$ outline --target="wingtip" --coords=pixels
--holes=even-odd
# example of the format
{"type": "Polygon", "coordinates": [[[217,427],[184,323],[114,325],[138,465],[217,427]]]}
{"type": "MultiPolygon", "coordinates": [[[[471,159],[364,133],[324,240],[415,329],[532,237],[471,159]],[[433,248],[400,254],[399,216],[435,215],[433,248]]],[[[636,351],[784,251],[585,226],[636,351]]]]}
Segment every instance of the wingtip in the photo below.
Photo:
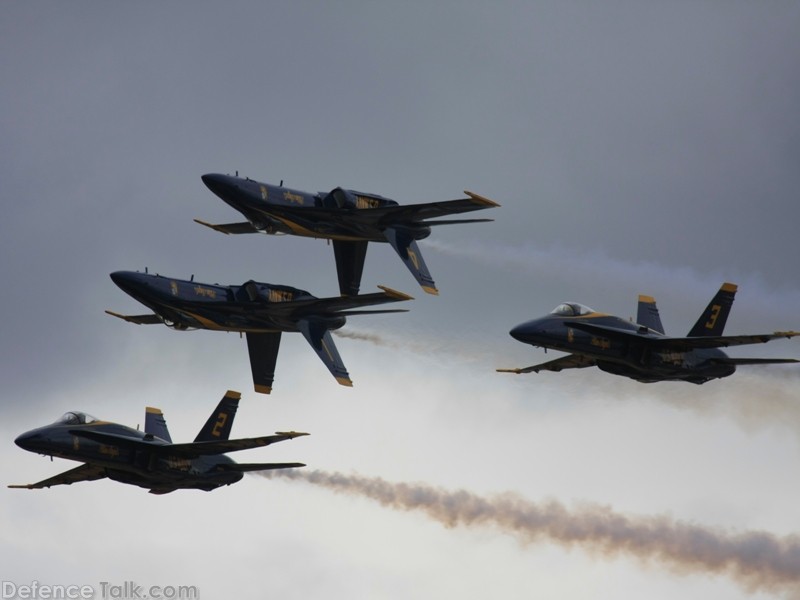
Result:
{"type": "Polygon", "coordinates": [[[292,438],[297,437],[306,436],[310,435],[310,434],[306,432],[284,431],[277,431],[279,432],[274,432],[278,435],[282,435],[287,436],[292,438]]]}
{"type": "Polygon", "coordinates": [[[387,295],[391,297],[402,301],[407,300],[413,300],[414,298],[409,295],[404,293],[382,285],[376,286],[383,291],[387,295]]]}
{"type": "Polygon", "coordinates": [[[521,374],[521,369],[517,368],[498,368],[495,372],[506,373],[521,374]]]}
{"type": "Polygon", "coordinates": [[[219,228],[217,225],[204,221],[200,219],[194,218],[193,221],[199,224],[207,227],[216,231],[227,234],[229,233],[223,229],[219,228]]]}
{"type": "Polygon", "coordinates": [[[470,191],[464,189],[464,193],[477,203],[482,204],[488,207],[500,207],[500,204],[492,200],[480,195],[470,191]]]}
{"type": "MultiPolygon", "coordinates": [[[[241,397],[241,393],[237,391],[233,390],[227,390],[224,396],[225,398],[239,400],[241,397]]],[[[270,390],[271,392],[271,388],[269,388],[270,390]]],[[[270,392],[266,392],[264,393],[268,393],[270,392]]]]}
{"type": "Polygon", "coordinates": [[[341,377],[336,377],[336,380],[340,385],[348,387],[353,387],[353,382],[349,378],[341,377]]]}
{"type": "Polygon", "coordinates": [[[737,285],[732,283],[726,282],[721,287],[721,291],[729,292],[734,293],[738,290],[738,286],[737,285]]]}
{"type": "Polygon", "coordinates": [[[439,295],[439,293],[438,289],[432,286],[421,286],[424,291],[429,294],[437,296],[439,295]]]}
{"type": "Polygon", "coordinates": [[[255,391],[258,393],[266,394],[270,394],[272,390],[271,386],[262,385],[256,384],[254,387],[255,391]]]}

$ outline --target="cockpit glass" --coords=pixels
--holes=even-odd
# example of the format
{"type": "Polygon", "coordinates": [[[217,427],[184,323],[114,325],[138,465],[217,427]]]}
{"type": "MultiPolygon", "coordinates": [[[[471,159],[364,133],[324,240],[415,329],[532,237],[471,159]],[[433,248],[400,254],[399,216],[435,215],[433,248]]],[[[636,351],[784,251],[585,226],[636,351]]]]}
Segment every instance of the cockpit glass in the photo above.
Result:
{"type": "Polygon", "coordinates": [[[63,414],[57,422],[60,423],[69,425],[88,424],[98,420],[93,416],[79,411],[70,411],[63,414]]]}
{"type": "Polygon", "coordinates": [[[581,316],[596,312],[592,309],[579,303],[567,302],[568,303],[563,303],[557,306],[551,313],[562,316],[581,316]]]}

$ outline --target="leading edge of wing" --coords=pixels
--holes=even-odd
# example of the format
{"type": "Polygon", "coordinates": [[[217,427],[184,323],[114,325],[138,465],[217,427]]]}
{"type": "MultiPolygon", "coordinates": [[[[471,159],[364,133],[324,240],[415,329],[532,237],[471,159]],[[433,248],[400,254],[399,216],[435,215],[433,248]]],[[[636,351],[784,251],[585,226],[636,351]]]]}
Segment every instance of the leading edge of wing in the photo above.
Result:
{"type": "Polygon", "coordinates": [[[7,488],[24,489],[40,489],[57,485],[70,485],[73,483],[84,481],[91,481],[105,478],[107,476],[103,467],[87,464],[83,464],[77,467],[49,478],[33,484],[12,485],[8,485],[7,488]]]}
{"type": "Polygon", "coordinates": [[[584,356],[575,354],[571,354],[566,356],[547,362],[523,368],[501,369],[496,369],[497,372],[521,374],[533,372],[548,371],[558,372],[564,369],[577,368],[584,368],[597,365],[594,359],[584,356]]]}
{"type": "Polygon", "coordinates": [[[159,316],[155,314],[141,315],[125,315],[109,310],[104,311],[110,315],[135,324],[163,324],[163,319],[159,316]]]}

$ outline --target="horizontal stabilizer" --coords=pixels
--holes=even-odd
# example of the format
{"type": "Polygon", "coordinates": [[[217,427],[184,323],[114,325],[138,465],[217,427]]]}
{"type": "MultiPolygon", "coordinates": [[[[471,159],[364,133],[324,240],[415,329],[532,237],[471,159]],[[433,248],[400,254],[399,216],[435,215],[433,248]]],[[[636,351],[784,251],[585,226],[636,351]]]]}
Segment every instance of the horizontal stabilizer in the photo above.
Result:
{"type": "Polygon", "coordinates": [[[449,225],[456,224],[465,224],[472,223],[489,222],[493,222],[495,219],[456,219],[454,220],[423,221],[418,225],[427,226],[449,225]]]}
{"type": "Polygon", "coordinates": [[[227,234],[236,234],[259,233],[261,232],[249,222],[222,224],[212,224],[198,219],[194,219],[195,222],[220,232],[227,234]]]}
{"type": "Polygon", "coordinates": [[[523,368],[503,369],[497,369],[497,372],[511,373],[520,374],[533,372],[548,371],[558,372],[564,369],[577,368],[593,367],[596,363],[594,359],[583,356],[572,354],[555,360],[523,368]]]}
{"type": "Polygon", "coordinates": [[[155,314],[142,315],[134,316],[124,315],[108,310],[104,311],[110,315],[117,317],[131,323],[140,324],[163,324],[163,319],[155,314]]]}
{"type": "Polygon", "coordinates": [[[304,467],[307,464],[294,462],[296,463],[232,463],[220,464],[216,466],[216,470],[240,472],[246,472],[292,468],[304,467]]]}
{"type": "Polygon", "coordinates": [[[344,311],[337,314],[345,316],[363,315],[376,314],[385,314],[396,313],[409,312],[409,309],[377,309],[373,310],[360,310],[344,311]]]}
{"type": "Polygon", "coordinates": [[[800,360],[796,359],[767,358],[763,359],[759,358],[735,358],[730,357],[726,358],[715,358],[710,361],[715,363],[735,365],[754,365],[779,364],[800,363],[800,360]]]}

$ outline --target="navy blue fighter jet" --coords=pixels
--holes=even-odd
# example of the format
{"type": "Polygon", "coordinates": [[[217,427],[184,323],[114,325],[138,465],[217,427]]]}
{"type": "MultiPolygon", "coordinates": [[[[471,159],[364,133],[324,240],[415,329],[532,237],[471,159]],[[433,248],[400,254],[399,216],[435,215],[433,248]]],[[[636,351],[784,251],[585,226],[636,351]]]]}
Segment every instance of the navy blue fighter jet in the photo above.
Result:
{"type": "Polygon", "coordinates": [[[567,352],[567,356],[529,367],[512,369],[496,369],[500,372],[523,373],[549,371],[596,366],[604,371],[647,383],[660,381],[677,380],[701,384],[713,379],[726,377],[734,373],[737,365],[771,364],[800,362],[792,359],[732,358],[718,348],[767,342],[774,339],[799,336],[800,332],[789,331],[767,334],[722,336],[737,288],[734,284],[724,283],[686,337],[673,337],[665,335],[654,298],[640,294],[636,324],[615,316],[597,312],[578,303],[562,303],[547,316],[517,325],[509,334],[519,341],[536,346],[567,352]]]}
{"type": "Polygon", "coordinates": [[[152,310],[153,314],[131,316],[105,311],[111,315],[136,324],[164,324],[176,330],[203,329],[222,331],[244,332],[246,336],[255,391],[270,394],[282,332],[301,332],[340,385],[352,386],[352,382],[329,332],[341,328],[346,322],[346,316],[368,314],[407,312],[402,309],[376,310],[351,310],[363,306],[410,300],[411,296],[380,286],[382,292],[348,297],[318,298],[303,290],[292,287],[249,281],[240,286],[230,285],[206,284],[139,272],[119,271],[109,275],[121,289],[152,310]]]}
{"type": "Polygon", "coordinates": [[[237,463],[225,455],[229,452],[261,447],[308,434],[300,432],[278,432],[274,435],[230,440],[229,436],[240,398],[239,392],[228,391],[192,443],[173,443],[162,412],[158,408],[146,407],[144,431],[97,419],[86,413],[78,411],[66,412],[57,422],[23,433],[14,442],[23,449],[43,455],[78,461],[83,465],[33,484],[9,485],[9,488],[38,489],[106,478],[148,489],[153,494],[164,494],[180,489],[197,489],[208,491],[240,481],[244,472],[303,467],[304,463],[237,463]]]}
{"type": "Polygon", "coordinates": [[[320,192],[315,194],[223,174],[207,174],[202,176],[203,183],[218,197],[245,216],[246,222],[223,224],[212,224],[195,218],[196,222],[226,234],[262,233],[271,234],[287,234],[332,240],[341,295],[358,295],[368,242],[386,242],[391,245],[425,292],[438,295],[437,289],[416,242],[429,236],[431,226],[492,221],[491,219],[431,220],[438,217],[500,206],[496,202],[468,191],[463,192],[469,197],[463,199],[401,206],[395,201],[378,195],[337,188],[328,193],[320,192]]]}

